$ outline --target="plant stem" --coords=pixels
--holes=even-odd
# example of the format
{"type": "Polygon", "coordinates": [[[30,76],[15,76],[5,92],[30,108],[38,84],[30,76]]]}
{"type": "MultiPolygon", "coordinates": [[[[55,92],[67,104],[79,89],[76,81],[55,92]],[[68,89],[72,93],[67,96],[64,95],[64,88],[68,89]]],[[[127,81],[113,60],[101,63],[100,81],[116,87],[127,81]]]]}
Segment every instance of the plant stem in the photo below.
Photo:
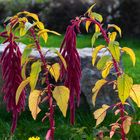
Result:
{"type": "Polygon", "coordinates": [[[38,51],[40,55],[41,60],[43,64],[43,68],[45,73],[46,73],[46,81],[48,92],[49,107],[49,112],[50,110],[49,114],[50,112],[49,119],[50,124],[51,136],[51,140],[54,140],[54,127],[55,123],[54,118],[54,112],[53,103],[53,99],[51,93],[51,86],[48,78],[48,74],[47,63],[45,59],[45,57],[42,52],[41,49],[39,42],[36,37],[35,32],[33,28],[31,28],[30,31],[32,36],[34,40],[38,51]]]}
{"type": "MultiPolygon", "coordinates": [[[[122,103],[121,103],[119,107],[120,109],[121,124],[120,128],[121,130],[121,139],[124,140],[125,140],[125,134],[123,126],[124,118],[124,107],[122,103]]],[[[110,40],[107,36],[106,30],[103,29],[101,24],[95,20],[93,20],[89,18],[87,19],[83,19],[86,21],[87,20],[92,22],[97,25],[99,26],[97,27],[99,27],[102,34],[107,44],[111,43],[110,42],[110,40]]],[[[112,55],[112,59],[115,70],[117,74],[117,78],[118,77],[122,74],[121,73],[119,70],[118,64],[116,60],[115,60],[113,56],[112,55]]]]}

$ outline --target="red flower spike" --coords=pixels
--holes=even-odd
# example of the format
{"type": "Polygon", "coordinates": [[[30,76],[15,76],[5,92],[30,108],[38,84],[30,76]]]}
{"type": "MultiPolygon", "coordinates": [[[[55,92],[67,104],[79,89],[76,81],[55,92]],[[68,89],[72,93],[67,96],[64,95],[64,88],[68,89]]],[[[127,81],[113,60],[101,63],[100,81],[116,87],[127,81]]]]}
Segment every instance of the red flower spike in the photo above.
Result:
{"type": "Polygon", "coordinates": [[[12,113],[13,121],[12,119],[11,133],[14,133],[17,123],[17,120],[20,112],[24,109],[25,103],[25,91],[22,91],[18,104],[16,105],[15,99],[16,93],[18,87],[22,81],[21,72],[21,53],[17,44],[13,40],[13,34],[11,33],[9,37],[5,39],[9,42],[9,43],[5,49],[3,53],[1,58],[2,74],[3,79],[5,82],[3,86],[2,92],[3,90],[4,94],[4,101],[6,102],[7,106],[7,111],[11,111],[12,113]]]}
{"type": "Polygon", "coordinates": [[[80,85],[81,73],[81,69],[80,58],[78,52],[76,48],[76,31],[79,32],[79,21],[75,20],[72,20],[72,25],[68,26],[64,39],[62,43],[60,51],[62,55],[65,59],[67,64],[67,69],[66,71],[63,65],[62,66],[61,77],[65,79],[64,85],[65,84],[70,90],[70,98],[69,102],[70,106],[70,120],[71,124],[74,124],[75,118],[75,97],[76,95],[77,102],[77,106],[79,106],[80,100],[80,85]]]}

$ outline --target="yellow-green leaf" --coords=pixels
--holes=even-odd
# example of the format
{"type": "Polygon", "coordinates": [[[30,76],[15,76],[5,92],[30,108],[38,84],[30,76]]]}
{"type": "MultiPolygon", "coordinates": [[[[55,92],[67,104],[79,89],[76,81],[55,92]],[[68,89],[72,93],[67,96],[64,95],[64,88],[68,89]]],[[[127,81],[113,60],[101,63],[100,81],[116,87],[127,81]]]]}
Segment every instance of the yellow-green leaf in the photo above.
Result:
{"type": "Polygon", "coordinates": [[[39,90],[34,90],[30,93],[29,98],[29,108],[31,112],[33,118],[35,121],[38,114],[41,110],[39,107],[40,99],[41,101],[41,97],[40,94],[41,96],[41,91],[39,90]]]}
{"type": "Polygon", "coordinates": [[[107,61],[110,60],[111,57],[108,55],[106,55],[102,57],[101,58],[98,62],[97,64],[97,68],[98,70],[102,70],[105,66],[107,61]]]}
{"type": "Polygon", "coordinates": [[[89,15],[94,19],[94,17],[97,21],[102,22],[103,20],[103,19],[102,15],[99,14],[95,12],[93,12],[89,15]]]}
{"type": "Polygon", "coordinates": [[[46,29],[48,33],[49,32],[52,33],[59,36],[62,35],[58,33],[58,32],[46,29]]]}
{"type": "Polygon", "coordinates": [[[102,49],[106,47],[104,45],[100,45],[95,48],[94,49],[92,53],[92,63],[94,67],[94,63],[95,64],[98,52],[102,49]]]}
{"type": "Polygon", "coordinates": [[[27,60],[32,51],[31,47],[30,46],[29,44],[28,46],[26,46],[22,54],[21,61],[21,65],[23,65],[27,60]]]}
{"type": "Polygon", "coordinates": [[[38,78],[39,74],[41,70],[41,62],[39,61],[37,61],[33,63],[31,67],[30,80],[31,91],[33,91],[35,89],[38,78]]]}
{"type": "Polygon", "coordinates": [[[52,94],[53,92],[53,96],[57,103],[57,104],[61,111],[64,117],[66,117],[67,107],[68,109],[68,104],[70,93],[69,89],[67,87],[63,86],[56,86],[53,91],[52,94]]]}
{"type": "Polygon", "coordinates": [[[108,62],[107,62],[105,67],[103,71],[102,72],[102,77],[105,78],[107,77],[112,67],[113,63],[114,62],[110,61],[108,62]]]}
{"type": "Polygon", "coordinates": [[[98,80],[95,84],[94,88],[92,90],[93,95],[92,98],[93,105],[95,106],[96,98],[99,91],[102,87],[102,86],[106,84],[108,82],[104,79],[100,79],[102,80],[98,80]]]}
{"type": "Polygon", "coordinates": [[[39,21],[39,19],[37,15],[33,13],[29,13],[28,11],[27,16],[28,16],[33,18],[34,20],[39,21]]]}
{"type": "Polygon", "coordinates": [[[96,4],[91,5],[90,7],[85,14],[88,14],[86,13],[90,14],[91,13],[93,8],[96,4]]]}
{"type": "Polygon", "coordinates": [[[101,34],[100,32],[95,32],[92,37],[91,42],[92,48],[96,40],[101,34]]]}
{"type": "Polygon", "coordinates": [[[128,133],[130,129],[132,118],[130,116],[126,116],[128,117],[123,121],[123,127],[125,134],[129,134],[128,133]]]}
{"type": "Polygon", "coordinates": [[[109,106],[105,104],[101,106],[103,107],[101,108],[96,110],[93,114],[94,114],[94,118],[96,119],[96,126],[103,122],[104,119],[106,115],[106,112],[109,107],[109,106]]]}
{"type": "Polygon", "coordinates": [[[16,92],[16,96],[15,101],[16,99],[16,106],[18,103],[19,99],[22,92],[26,86],[30,81],[30,77],[28,77],[28,78],[21,82],[16,92]]]}
{"type": "Polygon", "coordinates": [[[129,54],[131,61],[132,59],[133,66],[135,66],[136,60],[135,54],[133,50],[132,49],[127,47],[123,47],[122,50],[123,51],[124,51],[128,54],[129,54]]]}
{"type": "Polygon", "coordinates": [[[86,30],[88,33],[89,27],[92,22],[87,20],[85,26],[86,26],[86,30]]]}
{"type": "Polygon", "coordinates": [[[113,41],[111,42],[115,41],[117,34],[116,32],[113,32],[109,34],[109,37],[110,41],[113,41]]]}
{"type": "Polygon", "coordinates": [[[57,63],[53,64],[53,65],[49,67],[49,71],[54,78],[56,82],[58,81],[60,74],[60,67],[59,63],[57,63]]]}
{"type": "Polygon", "coordinates": [[[131,88],[132,88],[133,83],[133,79],[126,74],[123,74],[119,76],[117,80],[118,91],[119,97],[122,103],[124,104],[127,98],[129,97],[131,88]]]}
{"type": "Polygon", "coordinates": [[[115,60],[118,62],[120,61],[120,53],[119,42],[115,41],[112,42],[112,40],[109,44],[108,48],[115,60]]]}
{"type": "Polygon", "coordinates": [[[120,27],[114,24],[110,24],[109,23],[108,28],[113,28],[111,27],[115,28],[119,33],[121,38],[122,35],[121,30],[121,28],[120,27]]]}
{"type": "Polygon", "coordinates": [[[139,108],[140,106],[140,85],[136,84],[137,85],[133,85],[131,91],[130,92],[130,96],[132,100],[136,103],[139,108]]]}

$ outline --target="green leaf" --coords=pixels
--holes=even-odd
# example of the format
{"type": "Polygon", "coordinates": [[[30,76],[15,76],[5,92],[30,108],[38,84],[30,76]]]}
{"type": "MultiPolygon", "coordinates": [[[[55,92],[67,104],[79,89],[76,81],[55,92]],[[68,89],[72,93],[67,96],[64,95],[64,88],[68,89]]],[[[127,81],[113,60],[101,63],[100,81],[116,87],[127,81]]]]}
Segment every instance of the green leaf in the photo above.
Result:
{"type": "Polygon", "coordinates": [[[117,80],[118,91],[119,97],[122,103],[124,104],[127,98],[129,97],[130,93],[133,83],[133,79],[126,74],[123,74],[119,76],[117,80]]]}
{"type": "Polygon", "coordinates": [[[102,15],[99,14],[95,12],[92,12],[91,15],[91,17],[96,19],[97,21],[102,22],[103,20],[103,19],[102,15]]]}
{"type": "Polygon", "coordinates": [[[103,48],[105,48],[105,46],[104,45],[100,45],[98,46],[93,50],[92,55],[92,63],[94,67],[95,61],[96,63],[96,58],[99,51],[103,48]]]}
{"type": "Polygon", "coordinates": [[[22,54],[21,61],[21,65],[23,65],[28,59],[28,58],[32,51],[31,45],[27,45],[29,46],[26,46],[22,54]]]}
{"type": "Polygon", "coordinates": [[[92,37],[91,41],[92,47],[93,47],[96,40],[101,34],[100,32],[95,32],[92,37]]]}
{"type": "Polygon", "coordinates": [[[67,87],[63,86],[56,86],[53,91],[52,94],[53,92],[53,96],[56,101],[58,106],[63,114],[64,117],[66,117],[67,107],[68,109],[68,104],[70,93],[69,89],[67,87]]]}
{"type": "Polygon", "coordinates": [[[107,61],[111,58],[111,57],[107,55],[102,57],[101,58],[98,62],[97,64],[97,68],[98,70],[102,70],[105,66],[107,61]]]}
{"type": "Polygon", "coordinates": [[[22,92],[26,86],[30,81],[30,77],[28,77],[28,78],[21,82],[16,92],[16,96],[15,101],[16,99],[16,106],[18,103],[19,99],[22,92]]]}
{"type": "Polygon", "coordinates": [[[118,62],[120,61],[120,53],[119,42],[115,41],[111,41],[109,44],[108,48],[115,60],[118,62]]]}
{"type": "Polygon", "coordinates": [[[133,50],[132,49],[127,47],[123,47],[122,50],[123,51],[124,51],[129,55],[131,60],[133,64],[133,66],[135,66],[136,60],[135,54],[133,50]]]}
{"type": "Polygon", "coordinates": [[[35,89],[38,78],[39,74],[41,70],[41,63],[38,59],[38,61],[34,62],[31,67],[30,80],[31,91],[33,91],[35,89]]]}

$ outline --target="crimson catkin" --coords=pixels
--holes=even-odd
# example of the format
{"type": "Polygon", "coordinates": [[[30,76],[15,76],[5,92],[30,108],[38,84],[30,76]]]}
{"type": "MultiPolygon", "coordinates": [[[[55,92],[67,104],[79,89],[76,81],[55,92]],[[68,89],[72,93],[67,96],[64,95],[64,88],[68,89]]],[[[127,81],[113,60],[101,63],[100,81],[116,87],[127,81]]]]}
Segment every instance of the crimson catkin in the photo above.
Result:
{"type": "Polygon", "coordinates": [[[17,44],[14,40],[13,34],[11,32],[9,36],[7,34],[6,42],[4,43],[8,43],[8,44],[5,49],[2,55],[1,59],[2,73],[2,77],[4,81],[3,89],[2,90],[4,94],[4,100],[6,103],[7,107],[7,111],[10,112],[11,110],[13,119],[12,122],[11,133],[14,133],[16,126],[18,117],[20,112],[24,109],[25,103],[25,91],[22,91],[21,96],[20,96],[18,104],[16,105],[15,99],[16,93],[18,87],[22,81],[21,70],[21,53],[17,44]]]}

